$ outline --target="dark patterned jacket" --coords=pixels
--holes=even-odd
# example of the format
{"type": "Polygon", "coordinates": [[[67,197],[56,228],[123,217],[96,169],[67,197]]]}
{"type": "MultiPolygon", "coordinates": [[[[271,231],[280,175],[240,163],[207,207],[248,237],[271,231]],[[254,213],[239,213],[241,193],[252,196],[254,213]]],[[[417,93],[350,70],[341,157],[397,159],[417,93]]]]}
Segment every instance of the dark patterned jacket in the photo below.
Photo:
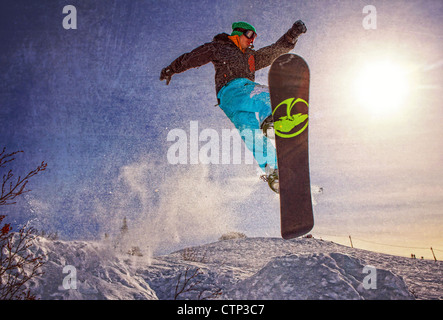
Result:
{"type": "Polygon", "coordinates": [[[169,67],[175,73],[180,73],[192,68],[196,68],[211,62],[215,65],[215,82],[216,92],[218,93],[220,89],[232,80],[239,78],[246,78],[255,82],[255,71],[269,66],[277,57],[290,51],[294,48],[298,37],[292,37],[290,30],[273,44],[257,50],[249,48],[243,53],[230,38],[228,34],[224,33],[219,34],[214,37],[213,41],[202,45],[190,52],[182,55],[172,62],[169,67]]]}

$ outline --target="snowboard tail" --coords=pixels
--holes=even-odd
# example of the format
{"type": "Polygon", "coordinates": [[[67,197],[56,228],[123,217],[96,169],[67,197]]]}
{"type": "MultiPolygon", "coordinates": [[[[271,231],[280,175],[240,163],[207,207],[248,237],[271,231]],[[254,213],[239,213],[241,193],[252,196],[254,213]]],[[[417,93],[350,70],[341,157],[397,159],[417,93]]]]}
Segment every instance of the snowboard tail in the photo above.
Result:
{"type": "Polygon", "coordinates": [[[309,119],[309,87],[310,75],[308,65],[300,56],[293,54],[285,54],[274,60],[269,73],[269,84],[276,142],[279,177],[279,187],[281,219],[281,234],[284,239],[291,239],[308,233],[313,227],[314,223],[310,183],[308,139],[309,119]]]}

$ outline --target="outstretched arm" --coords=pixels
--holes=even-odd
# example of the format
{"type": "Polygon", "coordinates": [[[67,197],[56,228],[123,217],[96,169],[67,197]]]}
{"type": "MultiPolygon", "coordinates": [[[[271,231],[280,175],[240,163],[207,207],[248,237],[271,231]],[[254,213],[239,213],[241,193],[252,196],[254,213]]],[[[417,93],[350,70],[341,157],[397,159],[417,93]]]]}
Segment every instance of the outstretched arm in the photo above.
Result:
{"type": "Polygon", "coordinates": [[[204,65],[212,61],[214,49],[212,43],[207,43],[202,45],[188,53],[182,55],[176,59],[168,66],[164,68],[161,72],[160,79],[161,81],[166,80],[166,83],[168,86],[171,79],[174,74],[183,72],[189,69],[199,67],[204,65]]]}
{"type": "Polygon", "coordinates": [[[256,51],[255,59],[256,61],[256,70],[264,68],[272,64],[275,59],[281,55],[287,53],[293,49],[298,39],[301,34],[306,33],[307,29],[304,23],[300,19],[293,24],[293,25],[282,37],[273,44],[269,46],[260,49],[256,51]]]}

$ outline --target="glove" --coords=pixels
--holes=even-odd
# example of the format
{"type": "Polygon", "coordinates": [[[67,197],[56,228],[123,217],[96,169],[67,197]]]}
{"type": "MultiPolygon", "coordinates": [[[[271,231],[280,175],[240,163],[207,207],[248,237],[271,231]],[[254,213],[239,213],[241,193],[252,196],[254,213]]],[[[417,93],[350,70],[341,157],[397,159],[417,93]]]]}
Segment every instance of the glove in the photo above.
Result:
{"type": "Polygon", "coordinates": [[[170,67],[167,67],[162,69],[160,77],[160,81],[166,80],[166,85],[170,85],[169,84],[173,75],[175,74],[170,67]]]}
{"type": "Polygon", "coordinates": [[[302,20],[297,20],[293,25],[290,30],[290,35],[293,39],[297,39],[302,33],[306,33],[307,29],[305,25],[302,20]]]}

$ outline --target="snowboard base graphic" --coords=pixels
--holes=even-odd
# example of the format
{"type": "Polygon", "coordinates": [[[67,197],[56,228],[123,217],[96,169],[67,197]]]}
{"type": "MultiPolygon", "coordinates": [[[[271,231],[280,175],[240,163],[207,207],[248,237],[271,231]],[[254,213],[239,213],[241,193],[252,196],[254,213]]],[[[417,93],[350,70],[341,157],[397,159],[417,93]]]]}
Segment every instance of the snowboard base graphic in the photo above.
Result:
{"type": "Polygon", "coordinates": [[[310,75],[308,65],[300,56],[293,54],[285,54],[274,60],[269,73],[269,84],[276,143],[279,179],[279,187],[281,222],[281,234],[284,239],[291,239],[305,234],[313,228],[314,223],[310,183],[308,142],[309,104],[309,85],[310,75]]]}

